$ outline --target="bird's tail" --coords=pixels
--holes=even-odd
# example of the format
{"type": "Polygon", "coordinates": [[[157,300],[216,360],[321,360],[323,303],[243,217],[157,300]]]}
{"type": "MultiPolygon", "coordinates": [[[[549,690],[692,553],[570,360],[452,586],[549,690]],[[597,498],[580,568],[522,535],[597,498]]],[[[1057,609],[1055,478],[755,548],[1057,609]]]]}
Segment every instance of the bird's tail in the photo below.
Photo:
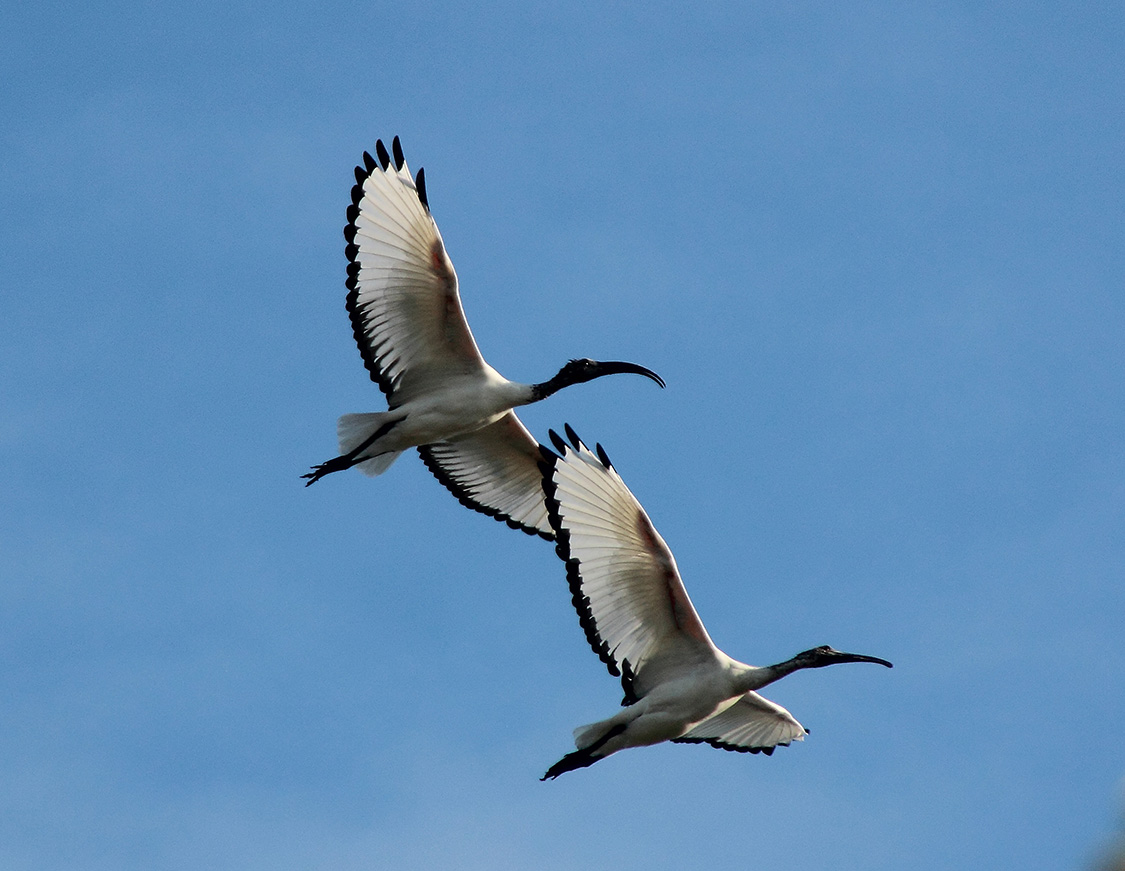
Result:
{"type": "Polygon", "coordinates": [[[573,734],[575,746],[581,750],[588,748],[596,742],[605,729],[606,724],[602,721],[597,723],[581,726],[574,729],[573,734]]]}
{"type": "MultiPolygon", "coordinates": [[[[380,412],[376,413],[365,413],[345,414],[337,420],[337,434],[341,456],[347,456],[373,438],[382,429],[389,431],[390,425],[396,422],[399,416],[393,412],[380,412]]],[[[368,476],[376,476],[385,472],[398,457],[401,451],[383,453],[354,465],[368,476]]]]}

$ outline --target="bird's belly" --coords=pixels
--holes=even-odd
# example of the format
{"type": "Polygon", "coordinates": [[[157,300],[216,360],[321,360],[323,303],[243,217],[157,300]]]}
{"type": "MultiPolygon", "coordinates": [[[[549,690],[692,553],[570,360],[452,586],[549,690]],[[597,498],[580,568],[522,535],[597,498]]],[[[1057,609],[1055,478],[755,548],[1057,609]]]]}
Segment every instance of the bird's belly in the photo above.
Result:
{"type": "Polygon", "coordinates": [[[650,713],[660,715],[677,724],[680,731],[674,737],[678,737],[695,725],[728,707],[738,699],[739,695],[731,695],[730,687],[723,681],[716,679],[697,679],[675,681],[658,688],[647,697],[650,713]]]}
{"type": "Polygon", "coordinates": [[[631,723],[623,738],[623,745],[628,746],[646,746],[663,742],[682,736],[689,728],[682,716],[673,711],[649,711],[631,723]]]}
{"type": "Polygon", "coordinates": [[[399,408],[406,414],[402,424],[390,435],[403,444],[395,446],[398,449],[448,440],[473,432],[496,421],[509,411],[511,406],[500,399],[487,396],[444,396],[439,401],[427,400],[408,404],[399,408]]]}
{"type": "Polygon", "coordinates": [[[410,435],[414,440],[412,444],[426,444],[453,439],[480,429],[498,420],[507,410],[502,412],[483,415],[464,416],[441,411],[420,415],[406,420],[414,425],[409,427],[410,435]]]}

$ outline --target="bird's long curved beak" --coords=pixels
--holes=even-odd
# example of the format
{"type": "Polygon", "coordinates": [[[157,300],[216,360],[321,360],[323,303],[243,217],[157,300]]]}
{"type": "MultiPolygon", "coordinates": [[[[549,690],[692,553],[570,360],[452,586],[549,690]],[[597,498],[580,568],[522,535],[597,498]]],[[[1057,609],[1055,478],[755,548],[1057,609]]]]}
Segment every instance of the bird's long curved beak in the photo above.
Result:
{"type": "Polygon", "coordinates": [[[863,662],[879,664],[889,668],[893,668],[893,664],[883,659],[864,655],[854,654],[836,651],[834,658],[838,663],[856,663],[863,662]]]}
{"type": "Polygon", "coordinates": [[[636,364],[619,361],[598,362],[597,377],[613,374],[630,373],[642,375],[653,380],[662,388],[666,386],[664,381],[658,374],[647,368],[636,364]]]}

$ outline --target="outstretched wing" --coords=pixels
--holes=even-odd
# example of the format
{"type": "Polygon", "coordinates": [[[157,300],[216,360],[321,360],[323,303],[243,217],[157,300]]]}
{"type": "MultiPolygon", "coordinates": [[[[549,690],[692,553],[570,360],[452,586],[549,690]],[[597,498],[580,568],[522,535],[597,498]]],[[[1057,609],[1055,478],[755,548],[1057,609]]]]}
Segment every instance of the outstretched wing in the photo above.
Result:
{"type": "Polygon", "coordinates": [[[686,593],[672,554],[643,509],[617,473],[599,444],[595,456],[567,425],[568,444],[551,431],[558,455],[544,449],[543,474],[548,514],[557,539],[557,552],[566,561],[573,602],[591,646],[614,675],[621,675],[627,703],[641,697],[671,669],[687,669],[718,654],[686,593]]]}
{"type": "Polygon", "coordinates": [[[784,708],[753,692],[748,692],[732,705],[698,724],[681,737],[673,740],[678,743],[707,743],[716,748],[741,752],[772,754],[776,746],[787,746],[794,740],[803,740],[807,730],[784,708]]]}
{"type": "Polygon", "coordinates": [[[554,534],[548,521],[542,486],[542,478],[538,464],[541,457],[539,445],[512,411],[494,423],[453,440],[420,446],[418,450],[427,467],[465,506],[505,522],[512,527],[552,541],[554,534]]]}
{"type": "Polygon", "coordinates": [[[467,324],[460,301],[456,275],[428,206],[423,173],[420,169],[416,184],[403,157],[398,137],[392,141],[393,162],[381,140],[375,144],[378,161],[365,151],[363,167],[357,167],[345,234],[348,261],[347,306],[357,344],[373,380],[382,388],[392,408],[455,374],[481,372],[486,366],[467,324]]]}

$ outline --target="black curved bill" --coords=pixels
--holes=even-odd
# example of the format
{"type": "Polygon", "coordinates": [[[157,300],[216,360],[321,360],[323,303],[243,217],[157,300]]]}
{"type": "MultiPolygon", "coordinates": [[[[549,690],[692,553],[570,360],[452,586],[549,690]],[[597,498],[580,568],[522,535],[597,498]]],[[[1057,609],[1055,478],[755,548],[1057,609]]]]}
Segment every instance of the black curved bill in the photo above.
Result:
{"type": "Polygon", "coordinates": [[[879,664],[889,668],[893,668],[893,664],[883,659],[864,655],[854,654],[834,651],[836,661],[841,663],[860,662],[879,664]]]}
{"type": "Polygon", "coordinates": [[[600,362],[597,364],[599,376],[603,375],[629,373],[642,375],[653,380],[662,388],[666,386],[664,381],[661,377],[651,370],[645,367],[635,364],[619,361],[611,361],[607,362],[600,362]]]}

